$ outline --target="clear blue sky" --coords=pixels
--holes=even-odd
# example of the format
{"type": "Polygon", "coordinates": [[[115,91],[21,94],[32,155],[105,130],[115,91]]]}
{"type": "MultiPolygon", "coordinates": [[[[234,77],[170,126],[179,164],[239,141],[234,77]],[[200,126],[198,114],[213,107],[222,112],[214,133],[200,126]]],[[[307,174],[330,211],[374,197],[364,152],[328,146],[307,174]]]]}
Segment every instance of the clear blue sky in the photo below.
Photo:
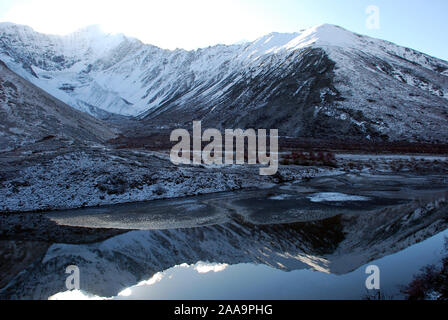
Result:
{"type": "MultiPolygon", "coordinates": [[[[281,0],[271,4],[267,1],[263,1],[264,10],[276,19],[287,21],[292,24],[296,23],[308,26],[324,23],[336,24],[352,31],[387,40],[448,60],[448,0],[328,0],[304,1],[281,0]],[[380,10],[380,30],[368,30],[365,24],[367,15],[365,11],[368,5],[376,5],[380,10]]],[[[254,4],[259,1],[251,0],[254,4]]]]}
{"type": "Polygon", "coordinates": [[[416,49],[448,61],[448,17],[448,0],[271,0],[227,0],[223,1],[205,0],[167,0],[163,1],[111,0],[0,0],[0,21],[8,21],[30,25],[38,31],[49,33],[67,33],[89,24],[99,24],[107,32],[119,32],[136,37],[145,42],[168,48],[182,47],[189,49],[222,43],[233,43],[244,39],[251,40],[270,32],[292,32],[319,24],[328,23],[339,25],[355,32],[387,40],[416,49]],[[366,7],[375,4],[380,10],[380,30],[371,30],[366,27],[366,7]]]}

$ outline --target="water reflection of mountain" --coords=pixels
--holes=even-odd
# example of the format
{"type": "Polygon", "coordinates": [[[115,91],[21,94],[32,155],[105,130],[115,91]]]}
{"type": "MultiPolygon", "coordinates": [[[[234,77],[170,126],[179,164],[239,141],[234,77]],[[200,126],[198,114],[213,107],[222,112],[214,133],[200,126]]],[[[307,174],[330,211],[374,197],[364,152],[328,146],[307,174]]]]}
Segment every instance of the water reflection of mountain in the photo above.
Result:
{"type": "MultiPolygon", "coordinates": [[[[120,291],[150,278],[156,273],[184,263],[193,264],[202,261],[231,264],[243,263],[262,264],[286,271],[310,268],[323,272],[345,274],[368,262],[404,249],[429,237],[447,228],[447,192],[440,191],[428,192],[417,200],[402,199],[393,205],[381,205],[367,211],[345,212],[341,206],[340,214],[336,211],[328,217],[297,222],[283,222],[259,224],[250,219],[251,214],[241,215],[233,213],[223,223],[185,228],[132,231],[118,235],[100,242],[88,244],[51,244],[39,263],[35,262],[14,278],[0,293],[1,298],[25,298],[44,299],[58,292],[65,291],[66,266],[74,264],[81,269],[81,290],[103,297],[116,296],[120,291]]],[[[35,250],[28,240],[11,250],[24,257],[35,250]]],[[[239,205],[246,200],[238,199],[239,205]]]]}

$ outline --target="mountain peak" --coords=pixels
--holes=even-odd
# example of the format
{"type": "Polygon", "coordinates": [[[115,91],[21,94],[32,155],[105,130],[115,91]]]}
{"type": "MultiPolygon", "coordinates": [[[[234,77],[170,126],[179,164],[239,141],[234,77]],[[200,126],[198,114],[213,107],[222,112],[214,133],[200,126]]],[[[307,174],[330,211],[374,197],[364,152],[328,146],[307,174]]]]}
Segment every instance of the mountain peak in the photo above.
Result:
{"type": "Polygon", "coordinates": [[[300,33],[298,37],[301,42],[310,42],[318,44],[327,45],[348,45],[352,44],[356,41],[354,33],[343,28],[339,26],[330,24],[321,24],[304,30],[300,33]]]}
{"type": "Polygon", "coordinates": [[[141,41],[133,37],[129,37],[122,33],[114,33],[108,32],[103,29],[101,25],[95,24],[96,25],[91,25],[81,28],[76,31],[65,36],[62,37],[74,41],[87,41],[92,47],[97,48],[105,48],[110,49],[116,46],[124,41],[129,41],[133,43],[141,44],[141,41]]]}
{"type": "Polygon", "coordinates": [[[321,30],[325,30],[329,31],[331,30],[336,32],[340,32],[342,31],[347,32],[349,31],[337,25],[333,24],[324,23],[324,24],[317,25],[313,27],[309,28],[312,29],[321,30]]]}
{"type": "Polygon", "coordinates": [[[101,26],[97,24],[93,24],[95,25],[90,25],[79,29],[72,33],[75,34],[79,34],[98,35],[106,35],[106,32],[104,32],[101,26]]]}
{"type": "Polygon", "coordinates": [[[312,45],[323,46],[335,46],[348,47],[356,45],[357,41],[357,38],[355,34],[339,26],[330,24],[323,24],[299,31],[301,32],[285,33],[273,32],[259,38],[250,44],[249,49],[251,55],[275,53],[285,50],[298,49],[312,45]]]}

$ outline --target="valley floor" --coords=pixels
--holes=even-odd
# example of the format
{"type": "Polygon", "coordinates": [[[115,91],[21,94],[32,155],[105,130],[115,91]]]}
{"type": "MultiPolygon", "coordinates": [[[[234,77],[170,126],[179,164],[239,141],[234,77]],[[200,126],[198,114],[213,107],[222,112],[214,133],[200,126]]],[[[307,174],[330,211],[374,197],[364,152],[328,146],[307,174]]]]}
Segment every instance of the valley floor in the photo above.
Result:
{"type": "Polygon", "coordinates": [[[384,173],[448,174],[448,162],[446,156],[417,155],[361,155],[340,153],[336,154],[335,165],[328,167],[320,163],[303,165],[280,165],[277,175],[271,176],[259,176],[259,165],[204,166],[176,166],[170,162],[168,151],[154,151],[143,148],[137,149],[116,148],[112,145],[74,145],[54,138],[49,140],[2,153],[0,157],[0,213],[48,211],[126,203],[182,197],[252,188],[266,188],[276,184],[291,181],[298,181],[324,175],[334,175],[351,172],[384,173]]]}

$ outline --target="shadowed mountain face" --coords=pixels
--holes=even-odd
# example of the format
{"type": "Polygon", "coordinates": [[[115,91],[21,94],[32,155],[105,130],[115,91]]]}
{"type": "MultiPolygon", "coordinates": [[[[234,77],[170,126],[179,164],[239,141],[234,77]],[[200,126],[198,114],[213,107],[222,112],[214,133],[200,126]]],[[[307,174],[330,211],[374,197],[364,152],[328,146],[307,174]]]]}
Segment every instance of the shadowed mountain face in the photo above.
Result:
{"type": "Polygon", "coordinates": [[[69,141],[86,142],[103,142],[115,136],[114,132],[99,120],[89,115],[74,109],[50,95],[8,69],[4,63],[0,60],[0,115],[1,119],[0,136],[0,151],[33,142],[36,142],[55,137],[69,141]]]}
{"type": "Polygon", "coordinates": [[[397,140],[439,142],[448,142],[448,63],[422,53],[387,42],[355,34],[336,26],[324,25],[293,34],[272,33],[250,43],[228,46],[220,45],[193,51],[177,50],[164,50],[121,35],[107,35],[94,28],[88,28],[64,37],[40,34],[27,27],[4,23],[0,27],[0,56],[10,68],[72,107],[102,118],[115,114],[138,117],[145,127],[164,126],[173,127],[191,125],[191,120],[203,120],[206,125],[221,128],[249,127],[260,128],[278,128],[281,135],[331,138],[335,136],[379,140],[397,140]]]}

